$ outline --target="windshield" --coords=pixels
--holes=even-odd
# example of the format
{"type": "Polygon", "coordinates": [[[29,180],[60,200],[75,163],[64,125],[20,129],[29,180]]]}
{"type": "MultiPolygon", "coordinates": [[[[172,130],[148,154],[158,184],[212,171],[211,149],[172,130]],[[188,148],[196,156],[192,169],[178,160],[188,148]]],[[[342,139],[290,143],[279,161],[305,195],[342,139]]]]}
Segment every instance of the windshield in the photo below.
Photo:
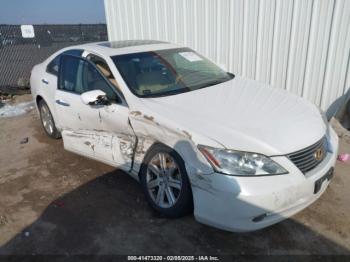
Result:
{"type": "Polygon", "coordinates": [[[176,94],[191,91],[225,82],[233,78],[233,75],[224,71],[209,60],[188,48],[180,48],[176,49],[172,49],[113,56],[112,59],[124,80],[132,92],[139,97],[156,97],[176,94]]]}

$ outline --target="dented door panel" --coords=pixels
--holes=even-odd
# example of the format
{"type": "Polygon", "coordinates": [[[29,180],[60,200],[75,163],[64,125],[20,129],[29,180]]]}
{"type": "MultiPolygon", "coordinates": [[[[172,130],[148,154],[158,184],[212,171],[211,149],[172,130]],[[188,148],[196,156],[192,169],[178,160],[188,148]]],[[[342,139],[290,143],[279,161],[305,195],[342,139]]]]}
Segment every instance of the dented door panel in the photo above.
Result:
{"type": "Polygon", "coordinates": [[[136,137],[130,124],[128,116],[129,114],[129,108],[122,104],[111,104],[100,109],[100,124],[101,130],[94,130],[96,133],[105,134],[107,135],[111,142],[110,152],[108,153],[101,152],[98,156],[103,158],[100,160],[105,160],[112,161],[114,165],[124,170],[129,171],[132,165],[133,156],[133,152],[136,144],[136,137]]]}
{"type": "Polygon", "coordinates": [[[102,161],[113,166],[117,166],[128,171],[132,163],[133,149],[135,145],[136,138],[128,122],[128,108],[124,106],[115,104],[107,106],[92,106],[83,104],[80,98],[80,95],[58,90],[56,94],[56,99],[64,102],[70,106],[58,104],[55,105],[59,113],[59,120],[63,129],[62,134],[65,149],[98,160],[102,161]]]}
{"type": "Polygon", "coordinates": [[[83,104],[79,94],[57,90],[55,99],[58,101],[55,104],[58,115],[58,120],[60,124],[65,149],[106,163],[120,168],[124,170],[129,171],[132,165],[133,153],[136,143],[136,137],[128,120],[129,108],[122,104],[113,104],[106,106],[92,106],[83,104]]]}
{"type": "Polygon", "coordinates": [[[81,130],[95,129],[100,129],[99,112],[99,106],[90,106],[86,105],[82,102],[79,94],[74,93],[61,90],[56,90],[55,99],[55,106],[58,116],[56,120],[59,124],[60,128],[64,130],[76,130],[83,129],[81,130]]]}
{"type": "Polygon", "coordinates": [[[63,130],[62,135],[65,149],[84,156],[98,160],[110,165],[129,171],[132,162],[133,150],[134,144],[128,141],[134,141],[130,135],[120,134],[99,130],[78,130],[74,131],[70,130],[63,130]]]}
{"type": "Polygon", "coordinates": [[[99,129],[101,124],[100,117],[100,106],[90,106],[83,104],[79,94],[77,94],[60,90],[57,90],[55,98],[56,102],[55,105],[58,116],[57,120],[59,121],[65,149],[89,157],[94,157],[95,153],[94,148],[96,143],[94,142],[95,138],[93,130],[95,129],[99,129]]]}
{"type": "Polygon", "coordinates": [[[64,148],[69,151],[71,151],[78,154],[92,158],[94,157],[95,143],[94,144],[93,134],[87,132],[83,130],[78,131],[76,130],[70,130],[66,129],[62,131],[62,136],[64,144],[64,148]]]}

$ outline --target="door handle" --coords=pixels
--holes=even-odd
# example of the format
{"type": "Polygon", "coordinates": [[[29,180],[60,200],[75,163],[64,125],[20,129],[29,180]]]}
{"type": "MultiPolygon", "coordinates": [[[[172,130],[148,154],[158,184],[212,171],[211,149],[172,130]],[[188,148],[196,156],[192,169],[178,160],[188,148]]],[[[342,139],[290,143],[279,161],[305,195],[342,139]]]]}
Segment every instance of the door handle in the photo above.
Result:
{"type": "Polygon", "coordinates": [[[46,84],[47,85],[50,83],[45,79],[41,79],[42,83],[46,84]]]}
{"type": "Polygon", "coordinates": [[[57,101],[56,99],[56,103],[63,106],[68,106],[66,107],[70,106],[70,104],[64,101],[58,99],[57,101]]]}

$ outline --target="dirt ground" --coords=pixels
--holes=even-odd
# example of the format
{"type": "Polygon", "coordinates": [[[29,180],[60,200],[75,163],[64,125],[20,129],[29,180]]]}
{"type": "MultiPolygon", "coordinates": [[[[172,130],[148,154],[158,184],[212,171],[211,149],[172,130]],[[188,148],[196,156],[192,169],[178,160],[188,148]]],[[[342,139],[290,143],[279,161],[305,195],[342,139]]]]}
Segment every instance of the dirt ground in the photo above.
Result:
{"type": "MultiPolygon", "coordinates": [[[[232,233],[223,231],[197,223],[192,215],[179,219],[170,220],[159,217],[150,209],[145,201],[139,184],[125,173],[100,163],[69,153],[63,149],[62,140],[52,140],[45,135],[35,111],[24,115],[0,120],[0,254],[176,254],[286,254],[350,254],[350,163],[338,162],[335,171],[335,177],[327,190],[316,203],[291,218],[271,227],[253,233],[232,233]],[[19,143],[27,136],[29,141],[23,144],[19,143]]],[[[342,134],[340,151],[350,153],[350,139],[348,135],[342,134]]]]}

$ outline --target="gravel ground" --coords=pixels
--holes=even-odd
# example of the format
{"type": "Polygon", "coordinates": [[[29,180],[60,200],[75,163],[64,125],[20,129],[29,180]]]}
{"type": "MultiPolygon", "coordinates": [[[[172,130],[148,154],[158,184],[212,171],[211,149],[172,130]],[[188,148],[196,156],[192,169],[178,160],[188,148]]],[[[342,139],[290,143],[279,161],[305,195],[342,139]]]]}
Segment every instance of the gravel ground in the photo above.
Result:
{"type": "MultiPolygon", "coordinates": [[[[350,254],[350,163],[338,162],[335,171],[335,177],[328,189],[317,202],[298,214],[274,226],[253,233],[232,233],[223,231],[197,223],[192,215],[179,219],[170,220],[159,217],[146,205],[140,185],[125,173],[100,163],[69,153],[63,149],[62,140],[52,140],[45,135],[35,111],[11,118],[0,118],[0,254],[170,254],[263,254],[350,254]]],[[[346,132],[337,126],[338,131],[341,136],[341,152],[350,152],[350,138],[346,132]]],[[[22,102],[29,98],[21,97],[22,102]]]]}

